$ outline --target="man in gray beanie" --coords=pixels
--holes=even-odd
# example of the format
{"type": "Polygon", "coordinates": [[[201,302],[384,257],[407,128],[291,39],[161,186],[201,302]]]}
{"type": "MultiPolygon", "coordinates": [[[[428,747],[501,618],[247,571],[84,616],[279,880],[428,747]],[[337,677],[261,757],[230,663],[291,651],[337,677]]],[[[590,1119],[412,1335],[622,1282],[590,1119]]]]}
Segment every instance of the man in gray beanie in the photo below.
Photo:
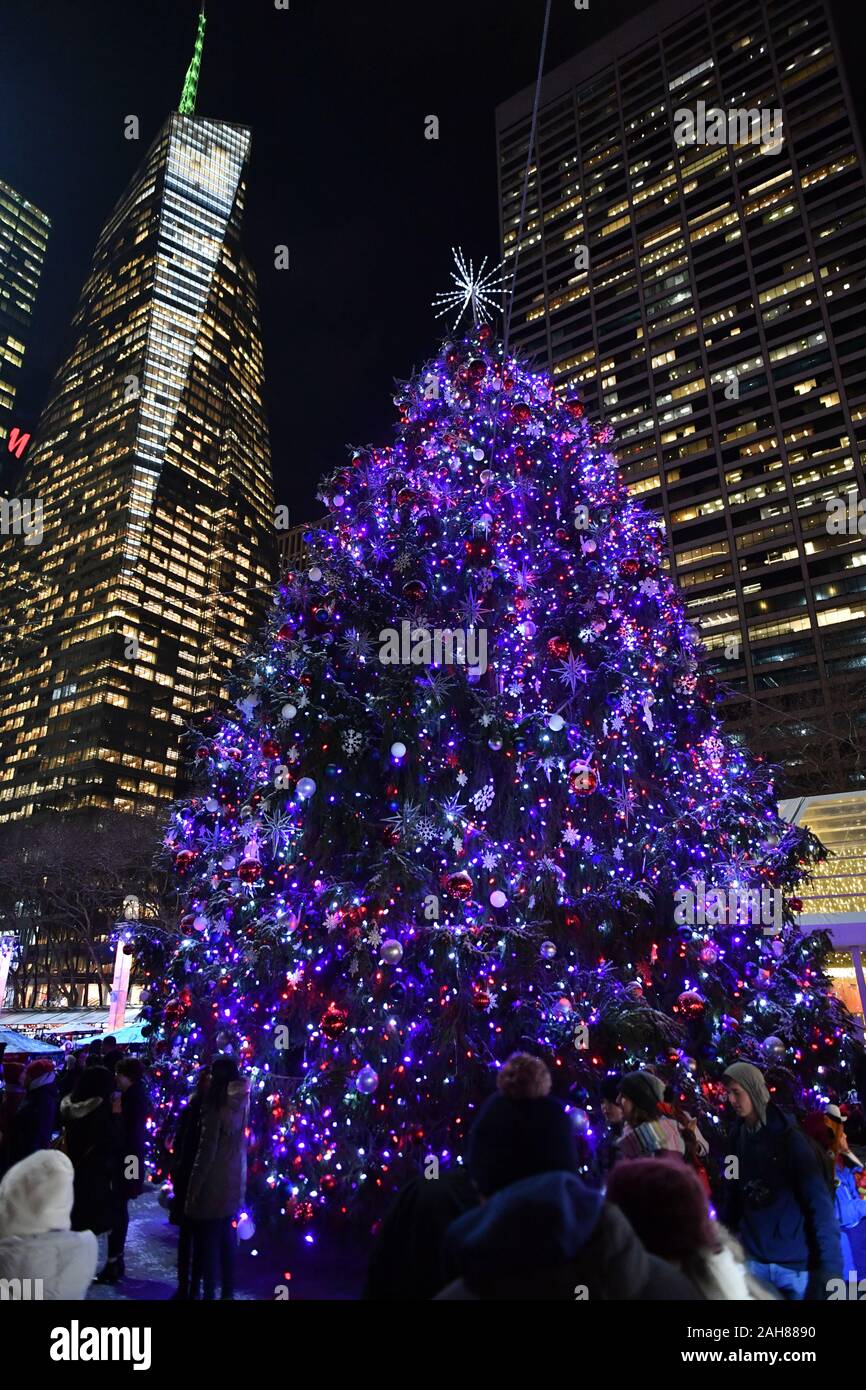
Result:
{"type": "Polygon", "coordinates": [[[745,1062],[737,1062],[728,1067],[725,1072],[725,1077],[729,1079],[728,1092],[728,1099],[734,1112],[747,1123],[762,1125],[766,1122],[767,1105],[770,1101],[770,1094],[763,1075],[756,1065],[745,1062]]]}
{"type": "Polygon", "coordinates": [[[842,1255],[833,1197],[810,1142],[793,1120],[774,1103],[761,1070],[749,1062],[736,1062],[725,1070],[729,1102],[737,1118],[730,1133],[723,1170],[726,1181],[723,1219],[744,1245],[751,1273],[775,1287],[787,1299],[825,1300],[828,1296],[828,1281],[841,1275],[842,1255]]]}

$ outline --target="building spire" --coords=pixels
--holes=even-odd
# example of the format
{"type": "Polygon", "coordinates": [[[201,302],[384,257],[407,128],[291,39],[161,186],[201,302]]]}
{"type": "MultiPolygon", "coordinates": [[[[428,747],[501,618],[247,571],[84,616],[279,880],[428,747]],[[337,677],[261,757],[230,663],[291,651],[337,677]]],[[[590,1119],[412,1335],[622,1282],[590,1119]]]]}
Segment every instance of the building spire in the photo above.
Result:
{"type": "Polygon", "coordinates": [[[192,57],[185,78],[179,108],[179,113],[187,115],[194,115],[195,111],[198,82],[201,64],[206,21],[205,6],[205,0],[201,0],[197,33],[192,57]]]}

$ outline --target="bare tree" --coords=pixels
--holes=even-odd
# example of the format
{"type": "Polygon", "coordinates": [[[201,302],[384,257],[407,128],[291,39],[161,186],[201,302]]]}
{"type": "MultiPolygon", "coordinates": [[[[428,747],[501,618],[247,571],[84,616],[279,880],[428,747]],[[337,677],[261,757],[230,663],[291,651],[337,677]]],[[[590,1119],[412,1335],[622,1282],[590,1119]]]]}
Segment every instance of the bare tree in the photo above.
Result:
{"type": "Polygon", "coordinates": [[[11,823],[0,830],[0,931],[16,931],[20,944],[20,957],[12,977],[16,1007],[31,1007],[44,997],[45,1002],[73,1005],[86,1003],[89,987],[95,985],[100,1005],[107,1001],[111,980],[110,932],[122,916],[125,897],[134,896],[140,901],[140,922],[161,932],[167,925],[164,876],[153,868],[160,827],[155,820],[114,813],[54,814],[11,823]]]}
{"type": "Polygon", "coordinates": [[[757,719],[747,734],[747,741],[754,752],[763,754],[780,767],[779,796],[817,795],[866,786],[866,683],[848,680],[832,686],[828,702],[818,708],[812,706],[799,713],[789,704],[777,720],[757,719]]]}

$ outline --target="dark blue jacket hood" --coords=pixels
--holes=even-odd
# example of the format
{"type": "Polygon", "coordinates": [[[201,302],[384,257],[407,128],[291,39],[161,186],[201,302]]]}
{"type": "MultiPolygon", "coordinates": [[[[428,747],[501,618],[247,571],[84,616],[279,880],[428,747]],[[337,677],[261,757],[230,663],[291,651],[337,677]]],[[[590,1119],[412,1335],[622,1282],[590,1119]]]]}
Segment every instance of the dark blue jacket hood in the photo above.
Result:
{"type": "Polygon", "coordinates": [[[571,1172],[551,1171],[514,1183],[500,1191],[486,1204],[459,1217],[447,1230],[445,1262],[450,1274],[458,1276],[436,1298],[448,1300],[483,1299],[524,1301],[577,1300],[695,1300],[701,1295],[683,1274],[646,1252],[623,1214],[615,1207],[604,1205],[603,1196],[571,1172]]]}
{"type": "Polygon", "coordinates": [[[602,1193],[588,1187],[573,1173],[554,1171],[517,1182],[495,1194],[488,1202],[458,1218],[448,1229],[447,1242],[453,1262],[465,1276],[482,1275],[489,1271],[502,1275],[514,1270],[564,1265],[580,1252],[599,1222],[603,1201],[602,1193]]]}

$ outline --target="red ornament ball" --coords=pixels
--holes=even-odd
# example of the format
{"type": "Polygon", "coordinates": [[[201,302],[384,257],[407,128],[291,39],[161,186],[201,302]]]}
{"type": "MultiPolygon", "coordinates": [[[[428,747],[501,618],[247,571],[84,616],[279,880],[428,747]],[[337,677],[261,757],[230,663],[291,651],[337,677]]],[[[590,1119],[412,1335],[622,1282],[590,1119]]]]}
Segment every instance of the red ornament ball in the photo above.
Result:
{"type": "Polygon", "coordinates": [[[697,990],[688,990],[683,992],[678,996],[676,1008],[682,1013],[694,1018],[702,1016],[706,1009],[707,1001],[697,990]]]}
{"type": "Polygon", "coordinates": [[[237,873],[242,882],[249,883],[257,881],[262,875],[262,867],[259,861],[251,857],[244,857],[238,866],[237,873]]]}
{"type": "Polygon", "coordinates": [[[555,658],[562,660],[567,659],[570,651],[570,645],[567,639],[563,636],[554,636],[549,639],[547,643],[547,648],[550,655],[555,658]]]}
{"type": "Polygon", "coordinates": [[[462,901],[470,900],[474,886],[472,878],[465,870],[461,870],[443,875],[441,885],[448,894],[462,901]]]}
{"type": "Polygon", "coordinates": [[[197,851],[187,849],[181,851],[176,855],[175,862],[176,868],[181,871],[185,870],[193,863],[197,856],[197,851]]]}
{"type": "Polygon", "coordinates": [[[281,752],[280,744],[275,740],[271,738],[266,738],[261,745],[261,753],[267,758],[276,758],[280,756],[281,752]]]}
{"type": "Polygon", "coordinates": [[[406,582],[403,587],[403,594],[406,599],[413,603],[418,603],[426,596],[427,590],[426,586],[420,579],[414,579],[406,582]]]}
{"type": "Polygon", "coordinates": [[[327,1007],[320,1021],[321,1031],[330,1039],[335,1039],[345,1030],[348,1020],[348,1010],[339,1006],[332,1001],[327,1007]]]}
{"type": "Polygon", "coordinates": [[[579,760],[576,760],[570,764],[568,777],[571,790],[579,795],[588,795],[594,792],[598,785],[598,774],[591,768],[579,760]]]}
{"type": "Polygon", "coordinates": [[[486,374],[486,365],[482,359],[473,359],[468,365],[466,369],[466,377],[473,385],[478,386],[483,380],[486,374]]]}

